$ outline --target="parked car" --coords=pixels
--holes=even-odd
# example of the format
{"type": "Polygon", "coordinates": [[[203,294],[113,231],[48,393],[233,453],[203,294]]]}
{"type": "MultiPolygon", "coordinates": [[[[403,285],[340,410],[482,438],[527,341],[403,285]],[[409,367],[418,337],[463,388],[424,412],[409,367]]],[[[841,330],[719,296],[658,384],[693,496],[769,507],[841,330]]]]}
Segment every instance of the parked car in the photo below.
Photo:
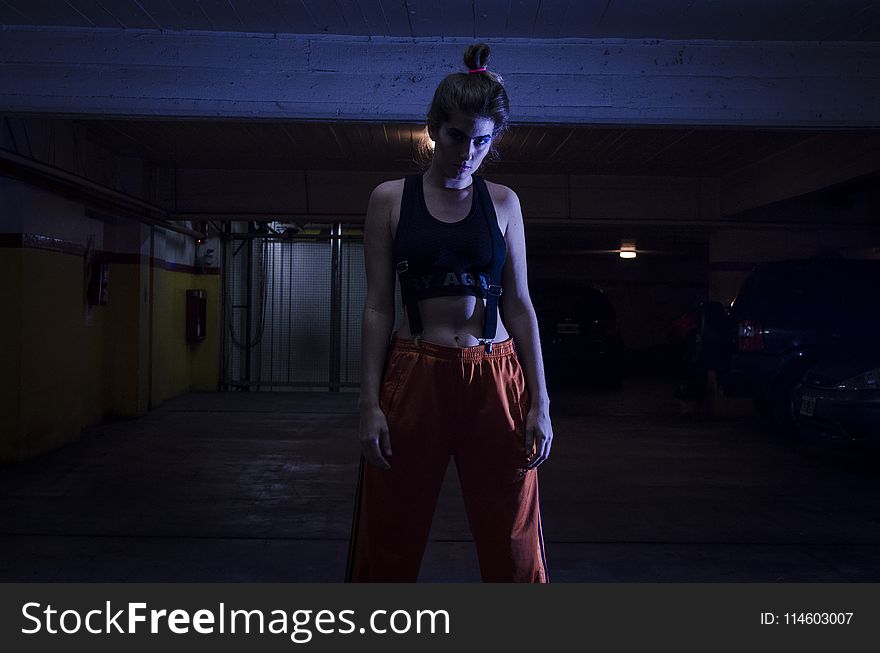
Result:
{"type": "Polygon", "coordinates": [[[532,281],[530,285],[530,293],[538,321],[547,385],[590,385],[607,390],[620,390],[624,376],[624,346],[615,310],[604,292],[583,282],[569,281],[532,281]]]}
{"type": "Polygon", "coordinates": [[[719,378],[727,396],[751,396],[760,415],[781,432],[792,435],[798,432],[790,409],[793,390],[808,369],[821,360],[836,361],[842,351],[868,347],[876,340],[880,321],[880,305],[877,301],[877,289],[880,285],[880,260],[862,260],[815,257],[758,264],[744,282],[729,310],[730,328],[728,344],[731,352],[719,378]]]}
{"type": "Polygon", "coordinates": [[[863,445],[880,449],[880,349],[875,344],[875,350],[856,352],[826,361],[821,362],[810,369],[795,388],[792,396],[791,411],[801,435],[808,439],[831,440],[851,445],[863,445]]]}

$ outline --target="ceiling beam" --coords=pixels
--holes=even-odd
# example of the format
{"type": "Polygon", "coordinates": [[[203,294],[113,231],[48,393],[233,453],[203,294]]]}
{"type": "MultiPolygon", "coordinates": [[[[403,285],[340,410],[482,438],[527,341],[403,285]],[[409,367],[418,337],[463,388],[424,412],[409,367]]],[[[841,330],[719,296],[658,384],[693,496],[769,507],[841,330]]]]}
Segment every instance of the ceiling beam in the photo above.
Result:
{"type": "MultiPolygon", "coordinates": [[[[461,56],[468,39],[287,35],[5,26],[0,29],[0,101],[4,111],[79,116],[89,115],[188,118],[395,121],[422,122],[435,86],[447,73],[462,70],[461,56]]],[[[503,75],[510,94],[514,122],[530,124],[694,125],[762,127],[787,126],[814,128],[880,126],[880,99],[877,72],[880,68],[880,43],[851,43],[540,39],[489,39],[493,49],[492,65],[503,75]]]]}
{"type": "Polygon", "coordinates": [[[880,132],[866,131],[846,134],[819,134],[762,160],[721,177],[720,182],[721,216],[728,216],[832,186],[853,179],[880,171],[880,132]]]}

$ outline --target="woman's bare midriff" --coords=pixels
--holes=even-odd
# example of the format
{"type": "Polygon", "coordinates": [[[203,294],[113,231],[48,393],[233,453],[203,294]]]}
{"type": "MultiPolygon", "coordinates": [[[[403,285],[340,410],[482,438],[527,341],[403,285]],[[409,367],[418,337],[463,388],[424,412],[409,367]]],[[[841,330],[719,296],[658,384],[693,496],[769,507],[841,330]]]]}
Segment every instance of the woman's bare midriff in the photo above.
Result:
{"type": "MultiPolygon", "coordinates": [[[[427,298],[420,301],[418,305],[424,332],[421,340],[451,347],[466,347],[480,345],[478,338],[482,337],[483,323],[483,316],[485,312],[485,300],[476,296],[446,296],[427,298]]],[[[510,337],[499,314],[494,342],[502,342],[510,337]]],[[[412,338],[408,318],[404,310],[404,317],[401,327],[396,331],[399,338],[412,338]]]]}

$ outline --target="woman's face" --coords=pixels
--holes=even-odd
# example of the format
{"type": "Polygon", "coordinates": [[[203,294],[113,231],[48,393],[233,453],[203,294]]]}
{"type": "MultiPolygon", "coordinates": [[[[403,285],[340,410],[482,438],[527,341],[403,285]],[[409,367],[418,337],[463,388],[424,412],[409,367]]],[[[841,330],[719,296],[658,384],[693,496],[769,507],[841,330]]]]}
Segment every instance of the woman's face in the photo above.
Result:
{"type": "Polygon", "coordinates": [[[435,143],[432,165],[438,166],[443,176],[452,179],[461,179],[466,178],[477,170],[490,149],[495,125],[491,118],[468,116],[456,111],[452,113],[449,119],[441,124],[436,132],[429,130],[429,134],[435,143]]]}

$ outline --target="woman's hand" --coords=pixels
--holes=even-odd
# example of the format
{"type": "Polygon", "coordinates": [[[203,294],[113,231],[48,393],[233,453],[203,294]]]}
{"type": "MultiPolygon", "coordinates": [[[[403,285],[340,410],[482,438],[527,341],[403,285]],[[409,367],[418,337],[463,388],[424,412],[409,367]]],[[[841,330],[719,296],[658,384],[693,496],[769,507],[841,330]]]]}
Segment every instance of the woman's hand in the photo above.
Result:
{"type": "Polygon", "coordinates": [[[533,452],[528,461],[527,469],[534,469],[540,465],[548,459],[553,439],[552,427],[549,414],[549,408],[538,405],[530,409],[526,418],[525,430],[526,436],[526,451],[533,452]]]}
{"type": "Polygon", "coordinates": [[[367,462],[384,470],[390,469],[390,464],[386,457],[390,457],[392,454],[388,424],[385,415],[379,406],[360,408],[359,438],[362,449],[367,462]]]}

